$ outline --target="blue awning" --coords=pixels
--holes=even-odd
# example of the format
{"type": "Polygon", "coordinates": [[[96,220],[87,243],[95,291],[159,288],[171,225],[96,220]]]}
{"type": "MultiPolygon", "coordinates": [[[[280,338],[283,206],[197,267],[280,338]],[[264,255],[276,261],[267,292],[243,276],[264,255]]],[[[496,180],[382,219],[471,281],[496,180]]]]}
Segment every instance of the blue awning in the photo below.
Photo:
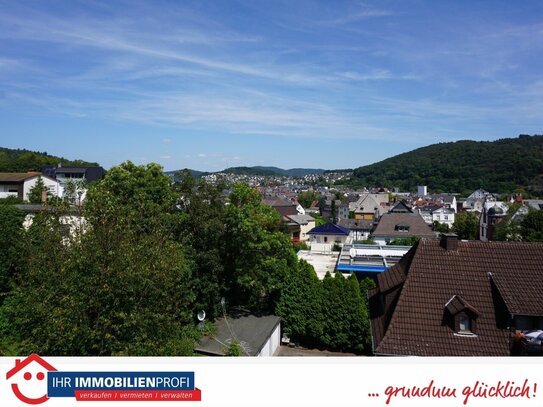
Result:
{"type": "Polygon", "coordinates": [[[384,266],[362,265],[355,265],[343,264],[339,264],[336,269],[339,271],[351,272],[374,273],[379,273],[383,272],[388,268],[384,266]]]}

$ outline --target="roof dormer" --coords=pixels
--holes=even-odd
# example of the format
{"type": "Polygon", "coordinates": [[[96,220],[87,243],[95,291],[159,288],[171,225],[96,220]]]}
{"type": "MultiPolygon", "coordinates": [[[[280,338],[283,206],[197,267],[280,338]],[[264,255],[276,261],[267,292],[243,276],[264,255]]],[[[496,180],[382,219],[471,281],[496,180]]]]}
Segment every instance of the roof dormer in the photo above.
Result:
{"type": "Polygon", "coordinates": [[[455,295],[444,305],[444,323],[450,327],[455,334],[463,336],[475,336],[477,331],[476,328],[476,321],[480,313],[459,295],[455,295]]]}

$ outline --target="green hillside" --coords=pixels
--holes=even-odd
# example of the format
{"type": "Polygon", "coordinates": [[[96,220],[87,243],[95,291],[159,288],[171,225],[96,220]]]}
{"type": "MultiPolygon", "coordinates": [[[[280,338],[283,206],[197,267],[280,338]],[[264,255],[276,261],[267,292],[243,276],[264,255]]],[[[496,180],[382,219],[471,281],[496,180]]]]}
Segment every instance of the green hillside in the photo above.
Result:
{"type": "Polygon", "coordinates": [[[56,165],[60,163],[64,166],[97,166],[97,163],[92,163],[80,160],[68,160],[64,158],[50,155],[45,152],[36,152],[24,149],[10,149],[0,147],[0,172],[16,172],[41,171],[42,167],[48,165],[56,165]]]}
{"type": "Polygon", "coordinates": [[[418,185],[427,185],[432,192],[455,192],[464,193],[479,188],[499,193],[509,193],[521,188],[539,195],[543,189],[543,135],[521,135],[517,138],[503,139],[491,142],[463,141],[435,144],[392,157],[377,163],[355,169],[353,176],[353,184],[367,186],[398,187],[402,190],[415,191],[418,185]]]}

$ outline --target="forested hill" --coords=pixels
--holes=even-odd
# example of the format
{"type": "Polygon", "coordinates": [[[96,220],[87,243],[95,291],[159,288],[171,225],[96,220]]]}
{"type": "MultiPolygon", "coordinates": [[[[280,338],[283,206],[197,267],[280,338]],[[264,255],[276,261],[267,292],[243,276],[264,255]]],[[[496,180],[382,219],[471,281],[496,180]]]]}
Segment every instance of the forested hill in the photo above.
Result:
{"type": "Polygon", "coordinates": [[[0,147],[0,172],[16,172],[41,171],[42,167],[48,165],[56,165],[60,163],[64,166],[96,166],[99,164],[78,160],[68,160],[64,158],[50,155],[45,152],[36,152],[24,149],[11,149],[0,147]]]}
{"type": "Polygon", "coordinates": [[[516,189],[521,188],[539,195],[543,190],[543,135],[521,135],[517,138],[503,139],[491,142],[463,141],[435,144],[392,157],[377,163],[355,169],[353,176],[353,184],[368,186],[397,187],[406,191],[415,191],[418,185],[427,185],[430,190],[436,192],[449,192],[468,193],[478,188],[483,188],[492,192],[503,193],[512,192],[516,189]]]}

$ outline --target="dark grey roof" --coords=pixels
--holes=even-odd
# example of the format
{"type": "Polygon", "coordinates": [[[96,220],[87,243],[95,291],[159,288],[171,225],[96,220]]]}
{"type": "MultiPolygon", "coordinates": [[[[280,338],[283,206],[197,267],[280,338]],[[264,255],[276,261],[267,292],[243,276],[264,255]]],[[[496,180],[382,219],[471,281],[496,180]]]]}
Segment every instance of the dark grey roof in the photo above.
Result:
{"type": "Polygon", "coordinates": [[[435,233],[428,226],[419,214],[409,213],[387,213],[382,216],[373,234],[376,237],[401,237],[414,236],[432,238],[436,237],[435,233]],[[396,225],[402,225],[409,226],[409,231],[407,232],[399,231],[395,230],[396,225]]]}
{"type": "Polygon", "coordinates": [[[373,229],[374,223],[373,221],[361,219],[340,219],[338,223],[339,226],[352,230],[365,230],[369,231],[373,229]]]}
{"type": "Polygon", "coordinates": [[[88,182],[92,182],[100,180],[104,177],[105,173],[104,167],[96,166],[68,166],[64,167],[50,166],[46,166],[42,168],[42,172],[47,175],[56,178],[60,174],[83,174],[85,178],[88,182]]]}
{"type": "Polygon", "coordinates": [[[227,317],[227,324],[224,318],[216,321],[217,332],[213,337],[207,336],[203,337],[195,349],[196,352],[209,355],[224,356],[228,346],[231,342],[237,340],[247,352],[249,357],[258,355],[275,329],[280,323],[280,318],[273,315],[259,317],[252,315],[248,315],[235,318],[227,317]]]}
{"type": "Polygon", "coordinates": [[[286,217],[292,221],[293,222],[299,225],[306,225],[310,222],[314,222],[315,220],[314,218],[309,215],[287,215],[286,217]]]}

